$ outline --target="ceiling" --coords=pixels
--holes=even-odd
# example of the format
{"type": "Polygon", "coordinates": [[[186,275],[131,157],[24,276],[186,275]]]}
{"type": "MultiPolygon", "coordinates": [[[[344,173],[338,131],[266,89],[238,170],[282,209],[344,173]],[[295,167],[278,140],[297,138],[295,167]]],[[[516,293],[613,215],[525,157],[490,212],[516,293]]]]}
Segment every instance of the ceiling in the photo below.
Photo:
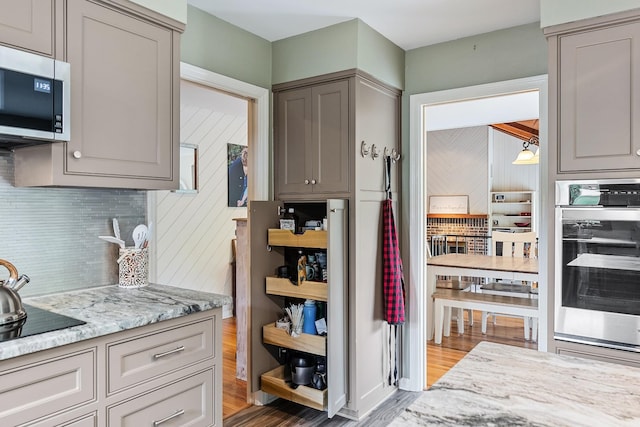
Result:
{"type": "Polygon", "coordinates": [[[528,120],[517,122],[511,122],[491,125],[491,127],[521,140],[530,142],[533,145],[539,145],[539,122],[538,118],[533,120],[528,120]]]}
{"type": "Polygon", "coordinates": [[[205,11],[221,19],[272,42],[356,18],[361,20],[404,50],[410,49],[540,21],[540,0],[187,0],[188,4],[205,11]]]}

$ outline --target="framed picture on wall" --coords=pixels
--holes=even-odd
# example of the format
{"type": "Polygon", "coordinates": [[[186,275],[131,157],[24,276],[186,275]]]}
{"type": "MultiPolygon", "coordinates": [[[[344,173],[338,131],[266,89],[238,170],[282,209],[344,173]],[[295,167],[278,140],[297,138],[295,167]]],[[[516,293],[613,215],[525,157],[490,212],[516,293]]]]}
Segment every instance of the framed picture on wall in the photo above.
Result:
{"type": "Polygon", "coordinates": [[[228,146],[228,195],[228,207],[246,207],[248,192],[247,188],[248,158],[248,150],[247,146],[229,143],[228,146]]]}

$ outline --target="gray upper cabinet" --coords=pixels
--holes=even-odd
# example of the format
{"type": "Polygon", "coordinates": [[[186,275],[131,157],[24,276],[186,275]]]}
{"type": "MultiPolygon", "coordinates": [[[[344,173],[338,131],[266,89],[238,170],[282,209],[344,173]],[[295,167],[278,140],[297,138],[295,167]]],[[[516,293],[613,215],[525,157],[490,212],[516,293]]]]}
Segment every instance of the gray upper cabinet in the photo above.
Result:
{"type": "MultiPolygon", "coordinates": [[[[549,67],[551,98],[557,106],[557,119],[550,113],[551,123],[555,123],[555,136],[557,140],[558,174],[592,172],[620,172],[640,170],[640,106],[640,44],[640,22],[635,18],[625,15],[609,22],[602,19],[588,21],[549,31],[550,63],[549,67]]],[[[554,132],[553,126],[549,129],[554,132]]]]}
{"type": "Polygon", "coordinates": [[[168,23],[161,20],[160,15],[146,16],[151,12],[136,5],[122,0],[102,1],[77,0],[67,2],[65,9],[59,8],[59,13],[63,14],[64,32],[56,35],[65,40],[63,59],[71,64],[71,140],[67,143],[56,143],[16,149],[16,186],[43,186],[50,185],[150,189],[177,189],[179,177],[179,43],[180,25],[167,19],[168,23]]]}
{"type": "Polygon", "coordinates": [[[342,79],[337,81],[315,84],[275,92],[275,158],[276,196],[281,199],[303,198],[311,194],[315,198],[338,194],[346,194],[349,190],[350,159],[349,154],[349,79],[342,79]]]}
{"type": "Polygon", "coordinates": [[[54,37],[53,33],[54,5],[54,0],[0,0],[0,43],[15,48],[21,49],[48,56],[53,56],[54,37]]]}

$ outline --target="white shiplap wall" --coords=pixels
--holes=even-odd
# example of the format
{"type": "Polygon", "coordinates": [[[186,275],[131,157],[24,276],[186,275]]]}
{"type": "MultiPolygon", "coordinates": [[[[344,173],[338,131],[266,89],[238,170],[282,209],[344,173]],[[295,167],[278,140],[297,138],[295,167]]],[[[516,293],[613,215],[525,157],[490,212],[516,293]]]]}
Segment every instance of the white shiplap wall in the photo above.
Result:
{"type": "Polygon", "coordinates": [[[487,126],[472,127],[428,132],[427,137],[427,196],[438,195],[469,195],[469,214],[486,214],[488,210],[488,135],[487,126]]]}
{"type": "MultiPolygon", "coordinates": [[[[155,253],[152,278],[155,282],[186,288],[229,295],[232,295],[231,242],[235,235],[235,223],[232,219],[246,217],[246,208],[227,207],[227,143],[248,145],[247,121],[248,101],[219,93],[212,89],[183,81],[186,88],[181,95],[181,142],[198,145],[199,151],[198,166],[199,190],[197,194],[162,191],[153,193],[149,208],[155,210],[157,238],[153,249],[155,253]],[[227,109],[227,103],[236,104],[227,109]]],[[[231,307],[225,307],[224,317],[231,315],[231,307]]]]}
{"type": "MultiPolygon", "coordinates": [[[[515,191],[528,190],[535,191],[539,190],[539,165],[513,165],[512,162],[523,148],[523,141],[508,135],[503,132],[491,129],[493,141],[492,170],[492,177],[491,181],[492,191],[515,191]]],[[[537,147],[532,145],[528,149],[535,153],[537,147]]]]}

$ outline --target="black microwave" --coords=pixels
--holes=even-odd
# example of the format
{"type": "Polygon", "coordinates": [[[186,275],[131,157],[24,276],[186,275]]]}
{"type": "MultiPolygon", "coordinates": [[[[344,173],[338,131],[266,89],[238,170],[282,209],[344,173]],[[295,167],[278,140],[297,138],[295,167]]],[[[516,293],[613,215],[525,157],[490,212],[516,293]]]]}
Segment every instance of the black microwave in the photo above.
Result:
{"type": "Polygon", "coordinates": [[[0,45],[0,140],[3,146],[17,147],[39,143],[70,140],[70,64],[50,58],[6,47],[0,45]]]}

